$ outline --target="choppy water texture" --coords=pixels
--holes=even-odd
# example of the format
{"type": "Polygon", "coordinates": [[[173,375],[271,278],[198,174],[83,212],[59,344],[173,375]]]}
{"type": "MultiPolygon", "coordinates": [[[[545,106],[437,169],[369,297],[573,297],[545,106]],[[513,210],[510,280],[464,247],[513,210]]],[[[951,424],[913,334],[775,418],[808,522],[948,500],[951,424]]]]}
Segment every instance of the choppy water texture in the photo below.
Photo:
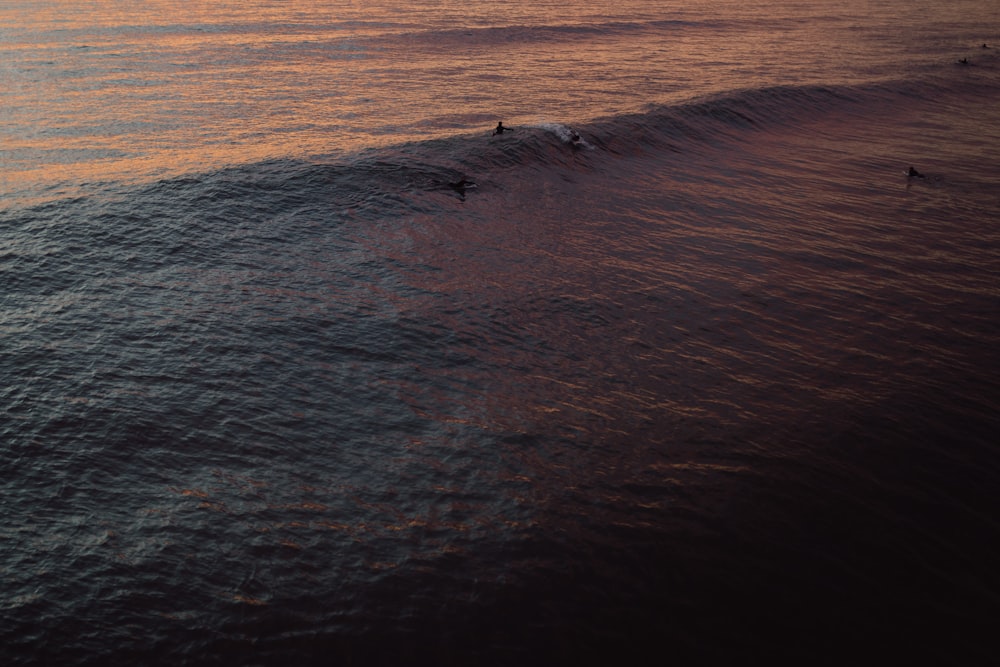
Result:
{"type": "Polygon", "coordinates": [[[421,3],[5,3],[0,12],[0,378],[0,657],[4,664],[648,664],[725,664],[752,659],[805,664],[923,661],[964,666],[988,661],[1000,613],[997,434],[1000,430],[1000,155],[1000,5],[994,2],[748,3],[460,3],[421,3]],[[501,118],[514,132],[489,136],[501,118]]]}

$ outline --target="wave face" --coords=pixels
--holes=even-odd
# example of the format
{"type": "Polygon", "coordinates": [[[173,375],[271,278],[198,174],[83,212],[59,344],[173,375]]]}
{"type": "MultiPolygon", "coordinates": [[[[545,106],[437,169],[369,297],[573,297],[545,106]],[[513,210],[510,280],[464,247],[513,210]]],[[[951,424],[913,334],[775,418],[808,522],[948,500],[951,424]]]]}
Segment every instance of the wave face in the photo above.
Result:
{"type": "MultiPolygon", "coordinates": [[[[707,84],[672,97],[641,88],[618,110],[608,95],[585,113],[503,115],[512,132],[490,136],[497,117],[455,111],[447,129],[441,100],[384,140],[316,148],[294,131],[258,154],[160,162],[152,154],[179,152],[153,119],[100,146],[64,125],[75,177],[40,175],[27,138],[0,214],[0,377],[0,573],[0,659],[5,665],[638,663],[663,653],[684,664],[729,664],[756,651],[795,663],[841,664],[860,650],[882,662],[984,663],[992,656],[997,582],[998,430],[1000,219],[997,57],[980,39],[965,48],[972,65],[926,53],[896,72],[899,63],[781,81],[723,63],[705,67],[707,84]],[[156,144],[119,179],[116,152],[143,152],[139,139],[156,144]]],[[[169,22],[148,2],[122,26],[112,11],[101,17],[104,33],[79,26],[91,49],[129,54],[134,34],[188,35],[172,66],[183,70],[204,47],[201,30],[233,41],[258,68],[266,33],[296,82],[290,45],[299,45],[307,62],[332,44],[332,29],[307,2],[261,7],[252,16],[234,4],[169,22]]],[[[704,54],[719,48],[698,12],[635,1],[567,16],[513,8],[501,25],[469,7],[468,32],[513,61],[545,45],[669,36],[704,54]]],[[[431,35],[414,61],[439,48],[461,61],[465,28],[454,28],[448,2],[335,19],[361,62],[431,35]]],[[[912,2],[858,24],[827,7],[793,15],[717,3],[714,30],[779,38],[841,26],[844,49],[888,27],[916,52],[912,2]]],[[[928,51],[963,37],[980,10],[923,36],[928,51]]],[[[190,149],[233,138],[207,118],[190,149]]],[[[260,86],[293,116],[309,96],[260,86]]],[[[375,135],[399,118],[391,110],[359,123],[375,135]]],[[[630,87],[649,69],[635,64],[615,70],[630,87]]],[[[570,109],[579,89],[561,88],[552,109],[570,109]]],[[[97,125],[102,112],[75,111],[66,122],[97,125]]],[[[176,138],[195,135],[179,107],[176,138]]],[[[79,88],[100,89],[84,61],[79,88]]],[[[243,129],[279,134],[284,120],[243,129]]],[[[374,83],[366,94],[380,104],[387,92],[374,83]]]]}
{"type": "Polygon", "coordinates": [[[863,86],[895,81],[949,79],[959,57],[974,58],[961,77],[973,80],[989,79],[982,26],[996,23],[996,8],[972,0],[934,9],[913,2],[849,2],[849,11],[823,3],[775,5],[757,10],[731,0],[704,7],[639,0],[595,5],[536,2],[501,8],[448,1],[403,6],[391,0],[333,8],[299,0],[269,6],[228,1],[175,12],[169,0],[161,0],[127,12],[114,11],[117,4],[71,3],[57,28],[45,11],[9,6],[0,15],[7,28],[0,52],[4,68],[4,121],[0,128],[1,189],[5,207],[86,194],[97,183],[149,184],[159,180],[270,160],[343,158],[361,151],[477,133],[484,136],[498,120],[521,126],[552,122],[575,125],[647,111],[650,105],[671,107],[710,97],[731,96],[738,91],[863,86]]]}

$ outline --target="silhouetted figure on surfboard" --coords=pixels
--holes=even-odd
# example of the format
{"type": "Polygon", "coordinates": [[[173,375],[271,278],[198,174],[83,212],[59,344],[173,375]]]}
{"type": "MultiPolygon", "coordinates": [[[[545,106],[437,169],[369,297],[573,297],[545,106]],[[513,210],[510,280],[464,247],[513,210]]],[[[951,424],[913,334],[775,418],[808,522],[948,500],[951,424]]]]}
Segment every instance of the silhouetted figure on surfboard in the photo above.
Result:
{"type": "Polygon", "coordinates": [[[468,189],[476,188],[477,186],[475,183],[463,178],[463,179],[453,183],[449,183],[450,187],[460,192],[463,192],[468,189]]]}
{"type": "Polygon", "coordinates": [[[509,128],[504,128],[503,124],[501,120],[493,132],[492,136],[501,135],[506,131],[513,131],[509,128]]]}
{"type": "Polygon", "coordinates": [[[468,190],[477,188],[477,184],[467,179],[463,178],[456,182],[451,182],[447,183],[448,187],[456,192],[461,200],[464,201],[466,193],[468,190]]]}
{"type": "Polygon", "coordinates": [[[907,172],[908,178],[924,178],[924,175],[916,170],[913,166],[910,166],[907,172]]]}

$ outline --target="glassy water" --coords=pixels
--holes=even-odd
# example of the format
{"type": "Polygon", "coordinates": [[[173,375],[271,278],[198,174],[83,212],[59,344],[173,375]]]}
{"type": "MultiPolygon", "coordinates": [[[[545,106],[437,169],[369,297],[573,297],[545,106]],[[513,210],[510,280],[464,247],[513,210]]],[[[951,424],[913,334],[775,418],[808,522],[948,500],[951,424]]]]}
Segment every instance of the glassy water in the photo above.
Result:
{"type": "Polygon", "coordinates": [[[6,664],[524,664],[638,662],[650,654],[688,664],[725,664],[750,656],[823,665],[850,658],[968,664],[986,660],[997,618],[998,330],[1000,257],[998,3],[826,3],[452,3],[415,3],[12,2],[0,9],[1,300],[0,654],[6,664]],[[513,132],[490,136],[501,119],[513,132]]]}

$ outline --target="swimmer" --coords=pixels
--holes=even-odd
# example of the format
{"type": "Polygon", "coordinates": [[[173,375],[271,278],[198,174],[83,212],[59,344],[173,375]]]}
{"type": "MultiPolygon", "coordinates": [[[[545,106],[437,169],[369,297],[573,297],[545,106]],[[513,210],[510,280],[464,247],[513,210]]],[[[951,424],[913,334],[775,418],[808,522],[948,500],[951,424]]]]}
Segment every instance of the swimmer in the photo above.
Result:
{"type": "Polygon", "coordinates": [[[924,175],[916,170],[913,166],[910,166],[908,171],[907,176],[911,178],[915,177],[920,178],[924,178],[924,175]]]}

